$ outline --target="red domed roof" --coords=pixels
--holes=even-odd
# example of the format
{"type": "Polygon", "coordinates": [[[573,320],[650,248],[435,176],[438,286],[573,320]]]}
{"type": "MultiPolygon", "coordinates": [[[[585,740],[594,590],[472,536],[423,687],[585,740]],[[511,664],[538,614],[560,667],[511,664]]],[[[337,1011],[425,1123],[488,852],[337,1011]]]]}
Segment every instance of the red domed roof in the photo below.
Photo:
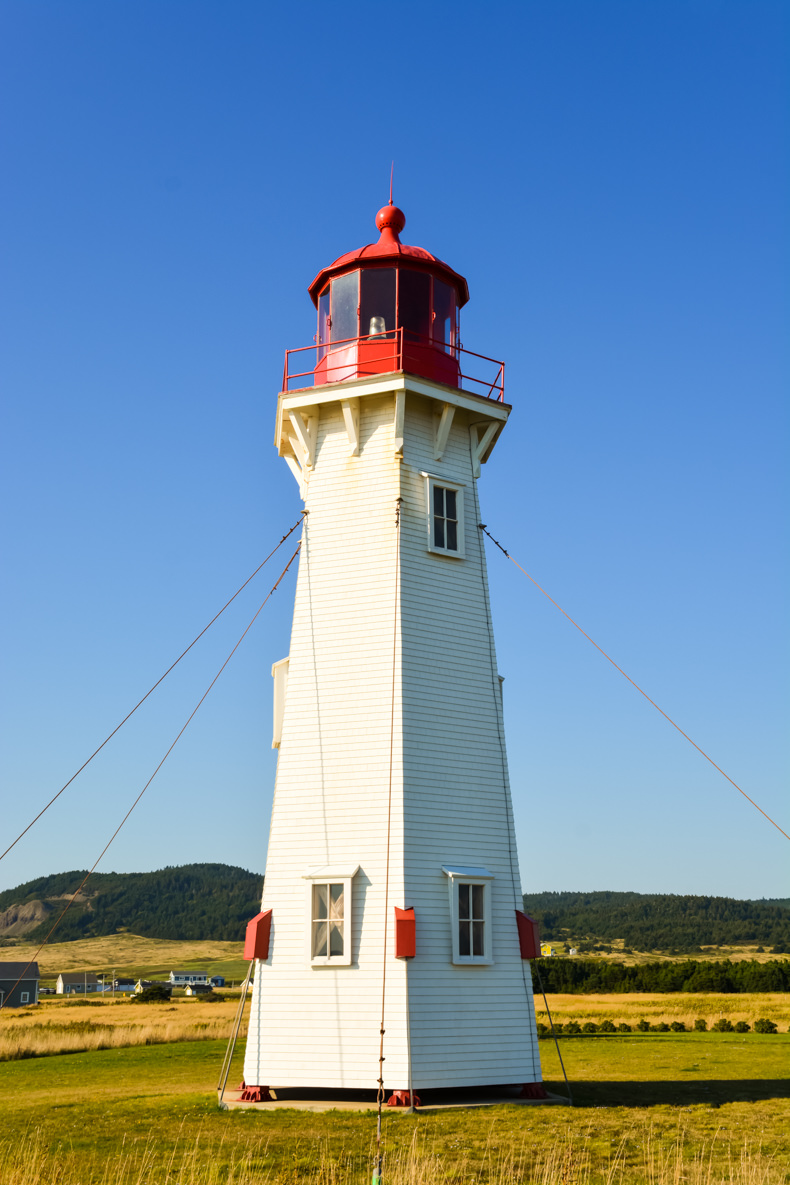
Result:
{"type": "Polygon", "coordinates": [[[314,304],[317,306],[319,294],[329,280],[362,264],[369,266],[390,265],[399,258],[419,270],[427,271],[442,278],[456,289],[460,308],[470,299],[466,279],[425,249],[400,243],[399,234],[405,224],[405,214],[397,207],[390,204],[381,209],[376,216],[376,224],[381,233],[378,241],[341,256],[330,265],[320,271],[308,289],[314,304]]]}

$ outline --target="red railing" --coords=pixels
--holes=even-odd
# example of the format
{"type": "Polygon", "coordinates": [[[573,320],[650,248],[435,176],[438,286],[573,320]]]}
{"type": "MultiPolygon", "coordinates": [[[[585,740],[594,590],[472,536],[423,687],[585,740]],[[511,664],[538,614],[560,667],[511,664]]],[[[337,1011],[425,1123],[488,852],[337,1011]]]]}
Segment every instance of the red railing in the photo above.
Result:
{"type": "Polygon", "coordinates": [[[448,346],[429,338],[410,333],[404,336],[404,328],[286,350],[282,390],[286,391],[388,373],[404,371],[455,387],[471,384],[472,392],[504,403],[504,363],[458,346],[448,346]],[[481,377],[466,373],[461,369],[467,358],[478,360],[474,368],[489,372],[481,377]],[[292,370],[292,364],[299,365],[310,360],[303,357],[312,352],[316,361],[310,369],[292,370]],[[308,380],[293,387],[295,380],[308,380]]]}

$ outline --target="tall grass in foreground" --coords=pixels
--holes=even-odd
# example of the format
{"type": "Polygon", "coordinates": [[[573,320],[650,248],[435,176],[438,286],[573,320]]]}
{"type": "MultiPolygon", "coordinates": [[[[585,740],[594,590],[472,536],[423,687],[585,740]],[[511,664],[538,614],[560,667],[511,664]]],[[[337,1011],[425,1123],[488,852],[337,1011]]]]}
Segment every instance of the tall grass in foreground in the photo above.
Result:
{"type": "MultiPolygon", "coordinates": [[[[783,1165],[763,1153],[758,1145],[734,1147],[715,1140],[690,1153],[684,1146],[682,1133],[669,1144],[653,1136],[651,1129],[635,1128],[603,1166],[594,1168],[583,1137],[556,1139],[544,1146],[527,1143],[507,1149],[487,1148],[482,1157],[466,1159],[461,1149],[450,1162],[440,1149],[425,1147],[425,1137],[416,1131],[410,1146],[384,1158],[383,1185],[589,1185],[742,1185],[781,1185],[788,1180],[783,1165]]],[[[304,1144],[287,1167],[268,1165],[268,1141],[249,1142],[243,1153],[233,1149],[228,1158],[201,1146],[200,1141],[166,1150],[152,1140],[123,1142],[112,1159],[75,1157],[67,1147],[49,1148],[35,1131],[21,1141],[0,1143],[1,1185],[161,1185],[162,1181],[193,1185],[368,1185],[374,1151],[366,1157],[333,1152],[328,1145],[304,1144]]]]}
{"type": "Polygon", "coordinates": [[[53,1023],[9,1026],[0,1032],[0,1062],[59,1054],[188,1041],[200,1041],[227,1037],[229,1025],[227,1016],[205,1021],[195,1021],[188,1018],[179,1018],[156,1023],[147,1020],[143,1023],[111,1024],[87,1021],[71,1021],[63,1024],[53,1023]]]}

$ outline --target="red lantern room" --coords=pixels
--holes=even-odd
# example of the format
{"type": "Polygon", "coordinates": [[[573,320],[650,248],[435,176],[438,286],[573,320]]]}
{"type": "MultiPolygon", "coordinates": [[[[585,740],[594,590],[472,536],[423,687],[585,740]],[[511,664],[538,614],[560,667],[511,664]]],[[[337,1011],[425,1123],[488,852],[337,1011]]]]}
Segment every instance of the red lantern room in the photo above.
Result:
{"type": "MultiPolygon", "coordinates": [[[[308,289],[318,312],[315,367],[309,371],[304,349],[287,351],[283,389],[307,386],[306,378],[317,386],[402,370],[457,389],[468,376],[462,373],[461,355],[471,353],[461,349],[459,338],[459,311],[470,299],[466,279],[425,249],[401,243],[399,236],[406,218],[399,208],[389,203],[375,216],[380,240],[344,255],[319,272],[308,289]]],[[[492,378],[468,380],[487,389],[481,393],[503,399],[502,371],[492,372],[492,378]]]]}

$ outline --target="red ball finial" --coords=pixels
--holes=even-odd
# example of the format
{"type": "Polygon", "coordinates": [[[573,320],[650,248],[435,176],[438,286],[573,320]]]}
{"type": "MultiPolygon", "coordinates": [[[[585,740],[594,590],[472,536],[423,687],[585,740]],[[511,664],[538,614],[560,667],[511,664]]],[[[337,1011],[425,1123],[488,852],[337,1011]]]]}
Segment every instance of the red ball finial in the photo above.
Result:
{"type": "Polygon", "coordinates": [[[390,229],[396,236],[403,230],[406,221],[405,216],[401,210],[390,203],[378,211],[375,221],[377,228],[382,231],[386,228],[390,229]]]}

